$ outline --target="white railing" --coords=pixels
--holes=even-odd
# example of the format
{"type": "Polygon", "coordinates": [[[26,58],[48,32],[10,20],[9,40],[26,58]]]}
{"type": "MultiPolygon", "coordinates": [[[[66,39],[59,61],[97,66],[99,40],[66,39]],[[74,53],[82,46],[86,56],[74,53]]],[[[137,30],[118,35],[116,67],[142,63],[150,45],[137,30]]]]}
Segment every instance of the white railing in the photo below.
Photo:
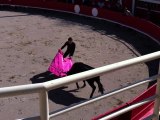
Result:
{"type": "MultiPolygon", "coordinates": [[[[74,106],[67,109],[51,115],[49,115],[48,93],[49,90],[55,89],[63,86],[68,84],[84,80],[90,78],[94,78],[92,77],[98,76],[111,71],[116,70],[129,66],[136,64],[142,63],[156,59],[160,58],[160,51],[149,54],[139,57],[138,57],[120,62],[105,66],[101,67],[91,70],[73,75],[68,76],[63,78],[61,78],[51,81],[43,83],[33,84],[28,85],[24,85],[9,87],[0,88],[0,98],[3,97],[13,96],[18,95],[35,93],[39,93],[40,97],[40,119],[43,120],[48,120],[53,117],[55,116],[71,110],[76,109],[87,104],[89,104],[96,101],[110,96],[131,88],[138,86],[147,82],[151,82],[153,80],[158,79],[156,78],[160,76],[159,75],[151,77],[140,82],[124,88],[119,90],[114,91],[104,95],[90,100],[81,104],[77,105],[74,106]]],[[[159,105],[160,85],[160,81],[158,81],[157,90],[157,91],[156,95],[151,98],[153,99],[154,97],[155,101],[155,107],[154,112],[155,120],[158,120],[159,116],[159,105]]],[[[142,101],[142,103],[138,104],[133,107],[132,105],[131,108],[130,108],[112,116],[113,117],[121,114],[122,112],[130,110],[130,109],[144,104],[145,103],[151,101],[147,99],[147,100],[142,101]]]]}
{"type": "MultiPolygon", "coordinates": [[[[133,88],[146,83],[151,82],[155,80],[159,77],[160,77],[160,75],[157,75],[150,77],[146,79],[141,80],[141,81],[125,87],[112,91],[101,96],[99,96],[95,98],[89,100],[77,105],[74,105],[74,106],[67,109],[62,110],[59,112],[55,113],[51,115],[50,114],[50,118],[52,118],[63,113],[65,113],[75,109],[77,109],[83,106],[90,104],[99,100],[101,100],[105,98],[110,97],[122,92],[133,88]]],[[[117,115],[117,113],[113,115],[108,116],[107,115],[108,119],[110,119],[117,116],[118,115],[119,115],[123,113],[128,111],[124,110],[123,111],[125,112],[120,112],[119,114],[119,111],[117,115]]],[[[137,105],[133,105],[135,106],[129,109],[129,110],[133,109],[133,108],[140,106],[139,105],[140,104],[142,105],[146,103],[147,102],[143,103],[145,102],[141,103],[138,104],[138,106],[137,105]]],[[[150,100],[146,101],[148,102],[152,101],[150,100]]]]}

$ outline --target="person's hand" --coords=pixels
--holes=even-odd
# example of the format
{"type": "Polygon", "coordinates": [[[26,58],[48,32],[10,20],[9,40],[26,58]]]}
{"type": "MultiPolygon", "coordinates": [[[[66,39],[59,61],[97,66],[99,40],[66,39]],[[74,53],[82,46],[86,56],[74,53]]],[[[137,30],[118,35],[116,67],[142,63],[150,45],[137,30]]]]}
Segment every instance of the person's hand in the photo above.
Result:
{"type": "Polygon", "coordinates": [[[69,59],[72,59],[72,56],[69,56],[69,59]]]}
{"type": "Polygon", "coordinates": [[[58,52],[63,55],[64,54],[62,50],[60,49],[59,48],[58,52]]]}
{"type": "Polygon", "coordinates": [[[59,49],[58,48],[58,52],[61,52],[63,50],[59,49]]]}

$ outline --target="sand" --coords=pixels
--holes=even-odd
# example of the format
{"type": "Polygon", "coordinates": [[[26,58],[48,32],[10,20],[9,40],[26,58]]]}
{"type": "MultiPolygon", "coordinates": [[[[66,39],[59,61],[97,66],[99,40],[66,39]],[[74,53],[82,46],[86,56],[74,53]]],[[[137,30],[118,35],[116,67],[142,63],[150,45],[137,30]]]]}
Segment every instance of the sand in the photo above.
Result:
{"type": "MultiPolygon", "coordinates": [[[[107,22],[73,15],[56,12],[42,11],[25,10],[17,9],[16,11],[2,10],[0,12],[0,64],[0,88],[27,84],[32,84],[29,78],[46,71],[57,51],[64,43],[68,37],[72,37],[76,44],[76,50],[73,58],[74,62],[83,62],[95,68],[121,61],[137,57],[138,56],[152,52],[157,50],[157,44],[147,37],[136,32],[120,26],[107,22]],[[155,45],[154,49],[148,49],[148,47],[155,45]]],[[[101,100],[95,103],[70,112],[57,117],[53,120],[88,120],[98,115],[130,100],[144,91],[147,87],[147,84],[134,89],[113,97],[101,100]]],[[[20,118],[25,118],[39,115],[39,98],[38,94],[31,94],[27,95],[23,95],[3,98],[0,98],[0,120],[12,120],[20,118]]],[[[112,72],[106,74],[100,77],[105,89],[105,93],[143,79],[149,76],[147,64],[139,64],[112,72]]],[[[49,95],[49,100],[50,112],[57,110],[81,101],[89,99],[89,95],[92,89],[87,85],[85,88],[76,90],[76,84],[70,84],[58,89],[51,91],[49,95]]],[[[94,97],[100,95],[97,88],[94,97]]]]}

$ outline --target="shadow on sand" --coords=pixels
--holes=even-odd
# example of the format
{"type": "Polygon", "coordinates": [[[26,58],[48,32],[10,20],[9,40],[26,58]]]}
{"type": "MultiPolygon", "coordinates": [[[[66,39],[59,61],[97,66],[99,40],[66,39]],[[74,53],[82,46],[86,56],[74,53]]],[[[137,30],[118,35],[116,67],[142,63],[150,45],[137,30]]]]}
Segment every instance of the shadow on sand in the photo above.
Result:
{"type": "MultiPolygon", "coordinates": [[[[68,91],[67,91],[63,89],[67,88],[67,86],[64,86],[57,89],[51,90],[48,93],[49,99],[54,102],[54,103],[63,105],[68,106],[73,104],[76,103],[86,100],[87,99],[77,97],[73,95],[70,91],[74,92],[78,92],[77,89],[68,91]]],[[[30,79],[32,82],[33,83],[40,83],[52,80],[59,78],[50,72],[49,71],[45,71],[45,72],[38,74],[34,76],[30,79]]]]}

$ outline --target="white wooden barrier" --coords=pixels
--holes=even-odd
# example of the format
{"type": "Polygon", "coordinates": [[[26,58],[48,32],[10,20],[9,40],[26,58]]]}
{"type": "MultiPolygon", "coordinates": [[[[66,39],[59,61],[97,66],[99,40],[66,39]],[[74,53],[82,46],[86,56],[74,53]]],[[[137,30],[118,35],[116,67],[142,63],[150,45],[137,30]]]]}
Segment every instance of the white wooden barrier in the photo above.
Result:
{"type": "MultiPolygon", "coordinates": [[[[0,88],[0,97],[6,97],[19,95],[26,94],[39,93],[40,97],[40,119],[43,120],[49,120],[50,118],[55,116],[57,114],[49,115],[48,95],[48,91],[54,89],[61,87],[68,84],[80,81],[97,76],[98,76],[111,71],[116,70],[129,66],[136,64],[147,62],[152,60],[160,58],[160,51],[149,54],[120,62],[109,65],[108,65],[91,70],[73,75],[68,76],[63,78],[61,78],[51,81],[43,83],[34,84],[24,85],[9,87],[0,88]]],[[[74,107],[68,109],[72,110],[73,108],[75,109],[87,104],[89,104],[93,102],[118,93],[123,91],[145,83],[155,79],[160,76],[158,75],[157,75],[142,81],[136,84],[127,87],[104,95],[90,100],[86,102],[76,106],[72,106],[74,107]]],[[[159,85],[157,85],[159,88],[156,89],[158,90],[156,94],[152,99],[155,97],[156,99],[155,104],[158,105],[158,106],[155,106],[154,112],[154,116],[157,116],[153,119],[156,120],[160,119],[159,118],[159,114],[158,116],[159,110],[159,98],[160,92],[159,94],[160,85],[158,81],[158,83],[159,85]]],[[[141,104],[136,105],[133,107],[132,105],[131,108],[123,111],[111,117],[113,117],[122,114],[122,112],[127,111],[143,104],[150,101],[150,99],[148,100],[142,101],[141,104]]],[[[63,110],[65,111],[60,111],[60,113],[68,112],[69,110],[63,110]]]]}

